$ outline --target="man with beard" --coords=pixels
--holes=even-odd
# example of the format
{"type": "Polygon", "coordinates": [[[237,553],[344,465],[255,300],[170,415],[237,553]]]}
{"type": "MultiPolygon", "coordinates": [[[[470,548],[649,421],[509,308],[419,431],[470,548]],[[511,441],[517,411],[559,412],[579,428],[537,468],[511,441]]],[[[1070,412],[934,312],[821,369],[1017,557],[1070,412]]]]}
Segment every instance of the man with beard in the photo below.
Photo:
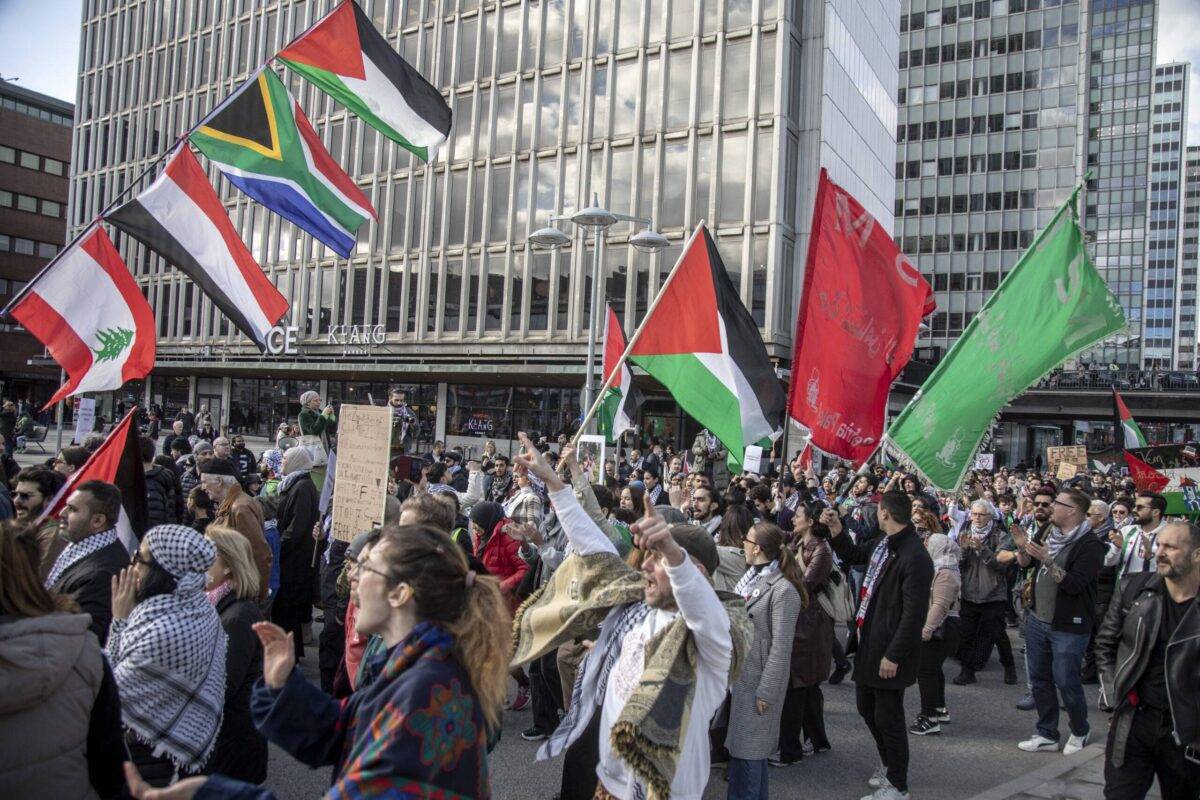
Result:
{"type": "Polygon", "coordinates": [[[406,391],[394,386],[389,393],[389,406],[392,412],[392,422],[390,448],[392,457],[408,452],[411,444],[411,437],[415,433],[417,419],[416,414],[408,407],[406,391]]]}
{"type": "MultiPolygon", "coordinates": [[[[41,467],[25,467],[16,475],[13,497],[15,520],[33,525],[45,511],[46,506],[67,480],[60,473],[41,467]]],[[[58,521],[48,517],[37,526],[36,536],[41,560],[38,574],[43,580],[48,576],[55,562],[68,543],[58,535],[58,521]]]]}
{"type": "Polygon", "coordinates": [[[1132,574],[1112,601],[1096,639],[1096,658],[1101,678],[1101,709],[1114,710],[1105,753],[1105,799],[1120,800],[1145,797],[1157,777],[1163,800],[1195,798],[1200,779],[1200,723],[1195,700],[1200,687],[1200,608],[1196,600],[1200,584],[1200,526],[1178,519],[1168,523],[1158,535],[1157,571],[1132,574]]]}
{"type": "Polygon", "coordinates": [[[1128,575],[1153,570],[1157,536],[1165,526],[1166,498],[1157,492],[1142,491],[1137,493],[1134,504],[1135,522],[1121,531],[1123,542],[1121,547],[1108,542],[1105,558],[1105,566],[1118,566],[1118,581],[1128,575]]]}
{"type": "Polygon", "coordinates": [[[977,499],[970,507],[969,524],[957,539],[962,552],[960,559],[961,579],[961,644],[959,650],[961,672],[952,682],[958,686],[976,683],[975,672],[983,667],[989,658],[993,644],[997,647],[1004,670],[1004,682],[1011,685],[1017,682],[1014,658],[1005,623],[1005,612],[1008,588],[1006,578],[1007,563],[1011,563],[1011,555],[1001,562],[999,556],[1003,551],[1014,552],[1012,540],[994,517],[991,503],[977,499]]]}
{"type": "Polygon", "coordinates": [[[238,470],[241,477],[245,477],[256,471],[257,459],[252,452],[246,446],[244,437],[241,435],[235,435],[232,439],[232,445],[230,457],[238,470]]]}
{"type": "Polygon", "coordinates": [[[487,481],[485,488],[485,497],[487,501],[503,504],[508,497],[513,486],[513,479],[510,469],[509,459],[502,455],[496,455],[493,461],[493,470],[487,481]]]}
{"type": "MultiPolygon", "coordinates": [[[[1050,524],[1050,513],[1055,495],[1055,490],[1052,484],[1048,484],[1043,490],[1039,479],[1038,488],[1033,495],[1032,502],[1033,512],[1028,525],[1022,530],[1029,539],[1040,541],[1046,537],[1050,524]]],[[[1027,691],[1014,705],[1021,710],[1033,710],[1036,706],[1027,676],[1027,691]]],[[[1024,574],[1018,585],[1028,588],[1028,583],[1033,580],[1032,570],[1022,568],[1024,574]]],[[[1027,606],[1028,602],[1025,598],[1026,592],[1022,591],[1023,603],[1027,606]]],[[[1013,529],[1014,540],[1021,531],[1013,529]]]]}
{"type": "Polygon", "coordinates": [[[716,540],[722,519],[722,501],[709,485],[697,484],[693,490],[688,511],[690,523],[704,528],[716,540]]]}

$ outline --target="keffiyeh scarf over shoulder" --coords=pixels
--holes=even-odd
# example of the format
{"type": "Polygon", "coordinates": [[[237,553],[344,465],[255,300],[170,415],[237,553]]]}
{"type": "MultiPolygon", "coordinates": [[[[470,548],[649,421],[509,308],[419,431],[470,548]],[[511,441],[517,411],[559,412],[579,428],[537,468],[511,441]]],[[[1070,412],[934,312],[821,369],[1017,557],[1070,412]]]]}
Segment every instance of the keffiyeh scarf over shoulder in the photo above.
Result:
{"type": "MultiPolygon", "coordinates": [[[[668,798],[689,722],[696,680],[696,646],[681,615],[645,645],[645,670],[611,731],[612,747],[650,791],[651,798],[668,798]]],[[[554,572],[550,580],[519,608],[514,619],[514,665],[525,664],[598,627],[614,608],[644,601],[644,578],[614,554],[598,553],[585,556],[571,554],[554,572]]],[[[731,686],[738,675],[753,634],[742,597],[723,592],[717,592],[730,618],[733,647],[729,679],[731,686]]]]}
{"type": "Polygon", "coordinates": [[[221,722],[225,690],[226,637],[217,614],[204,593],[205,573],[216,557],[215,547],[191,528],[178,525],[160,525],[146,533],[152,559],[176,578],[177,588],[173,593],[151,597],[137,604],[127,620],[114,620],[106,648],[121,698],[123,723],[142,741],[154,749],[154,754],[167,757],[179,768],[193,772],[204,765],[213,747],[221,722]]]}

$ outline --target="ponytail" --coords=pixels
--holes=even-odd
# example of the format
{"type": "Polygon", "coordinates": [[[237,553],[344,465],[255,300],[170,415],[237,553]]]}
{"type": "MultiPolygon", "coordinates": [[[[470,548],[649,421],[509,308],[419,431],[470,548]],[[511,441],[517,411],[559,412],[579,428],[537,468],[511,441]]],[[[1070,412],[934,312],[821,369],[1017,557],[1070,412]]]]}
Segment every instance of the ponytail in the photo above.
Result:
{"type": "Polygon", "coordinates": [[[469,675],[489,731],[494,732],[500,730],[502,709],[506,694],[509,671],[508,666],[512,642],[510,632],[510,612],[501,592],[498,579],[490,576],[474,576],[465,590],[465,601],[462,614],[450,627],[456,641],[456,656],[469,675]]]}
{"type": "Polygon", "coordinates": [[[759,522],[751,528],[757,544],[768,558],[778,561],[781,573],[796,589],[800,596],[802,610],[808,608],[809,596],[804,584],[804,575],[795,556],[786,545],[784,533],[777,525],[767,522],[759,522]]]}

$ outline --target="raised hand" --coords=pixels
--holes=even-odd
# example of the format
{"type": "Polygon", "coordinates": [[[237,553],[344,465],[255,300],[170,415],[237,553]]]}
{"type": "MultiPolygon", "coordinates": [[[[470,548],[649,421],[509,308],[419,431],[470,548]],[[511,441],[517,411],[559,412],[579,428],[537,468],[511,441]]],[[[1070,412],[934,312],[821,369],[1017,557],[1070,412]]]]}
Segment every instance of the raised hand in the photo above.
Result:
{"type": "Polygon", "coordinates": [[[129,567],[121,570],[119,574],[112,577],[111,582],[111,599],[112,615],[114,619],[124,620],[128,618],[136,604],[136,594],[137,584],[133,568],[129,567]]]}
{"type": "Polygon", "coordinates": [[[293,634],[287,633],[277,625],[267,622],[259,622],[252,626],[263,646],[263,678],[267,686],[272,689],[279,689],[284,685],[294,668],[296,663],[293,634]]]}
{"type": "Polygon", "coordinates": [[[643,497],[644,507],[644,516],[631,527],[636,547],[644,551],[652,551],[664,558],[670,566],[678,566],[684,561],[686,553],[675,541],[670,532],[670,526],[656,511],[653,503],[648,494],[643,497]]]}
{"type": "Polygon", "coordinates": [[[560,479],[554,469],[524,432],[518,432],[518,438],[523,447],[522,451],[513,458],[514,466],[523,467],[542,481],[549,492],[557,491],[565,486],[564,482],[560,479]]]}

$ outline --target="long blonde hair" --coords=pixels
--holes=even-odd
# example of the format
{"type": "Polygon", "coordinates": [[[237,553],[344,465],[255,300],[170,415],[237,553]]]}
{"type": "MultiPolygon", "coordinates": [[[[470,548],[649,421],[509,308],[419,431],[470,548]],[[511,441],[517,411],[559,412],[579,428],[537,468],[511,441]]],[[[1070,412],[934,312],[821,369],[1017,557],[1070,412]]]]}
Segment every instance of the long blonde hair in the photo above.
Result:
{"type": "Polygon", "coordinates": [[[229,581],[236,599],[258,599],[260,586],[260,576],[254,560],[250,544],[246,537],[233,528],[217,525],[210,525],[205,532],[206,538],[210,540],[216,548],[219,556],[230,572],[229,581]]]}
{"type": "Polygon", "coordinates": [[[464,552],[446,533],[424,525],[411,525],[384,529],[384,534],[376,548],[386,564],[391,581],[407,583],[412,589],[418,618],[443,625],[455,638],[454,655],[468,674],[487,726],[492,732],[499,729],[508,680],[508,665],[511,647],[511,616],[496,578],[471,572],[464,552]]]}

